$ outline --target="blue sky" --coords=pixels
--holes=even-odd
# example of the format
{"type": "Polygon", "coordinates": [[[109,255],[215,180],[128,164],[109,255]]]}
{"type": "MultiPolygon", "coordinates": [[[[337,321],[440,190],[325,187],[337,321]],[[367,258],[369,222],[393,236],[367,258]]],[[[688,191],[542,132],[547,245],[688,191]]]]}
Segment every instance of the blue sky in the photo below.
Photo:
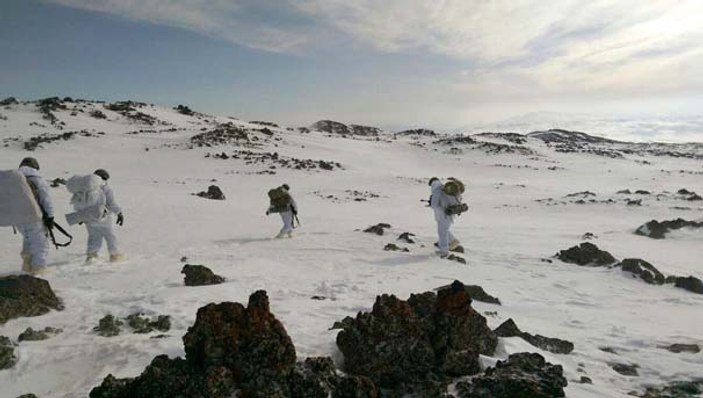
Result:
{"type": "Polygon", "coordinates": [[[306,125],[323,118],[386,127],[423,126],[453,128],[537,111],[590,112],[609,114],[700,114],[703,95],[703,1],[687,1],[544,1],[420,0],[124,0],[2,0],[0,12],[0,95],[32,99],[55,95],[108,100],[132,99],[165,105],[186,104],[197,110],[249,119],[270,120],[293,125],[306,125]]]}

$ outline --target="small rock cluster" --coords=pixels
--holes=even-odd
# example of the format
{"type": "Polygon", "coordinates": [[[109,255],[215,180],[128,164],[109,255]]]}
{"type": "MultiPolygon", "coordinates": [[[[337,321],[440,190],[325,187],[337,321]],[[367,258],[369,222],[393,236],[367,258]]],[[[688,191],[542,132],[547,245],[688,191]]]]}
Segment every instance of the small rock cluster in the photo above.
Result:
{"type": "Polygon", "coordinates": [[[14,353],[14,349],[15,345],[8,337],[4,336],[0,336],[0,370],[11,368],[17,362],[17,358],[14,353]]]}
{"type": "Polygon", "coordinates": [[[99,320],[99,324],[92,329],[97,334],[104,337],[113,337],[120,334],[121,328],[125,323],[133,329],[133,333],[138,334],[143,334],[150,333],[154,331],[167,332],[171,327],[170,316],[166,315],[159,315],[154,318],[150,318],[142,313],[136,313],[128,316],[123,320],[109,314],[99,320]]]}
{"type": "Polygon", "coordinates": [[[27,275],[14,275],[0,278],[0,325],[13,318],[36,316],[42,315],[52,310],[62,310],[63,306],[60,300],[54,293],[49,284],[46,280],[27,275]]]}
{"type": "Polygon", "coordinates": [[[673,284],[677,287],[690,291],[694,293],[703,294],[703,281],[693,276],[682,277],[680,276],[666,276],[658,270],[655,266],[644,260],[635,258],[629,258],[618,262],[609,252],[601,250],[595,245],[589,242],[581,243],[581,244],[559,252],[555,256],[564,262],[571,263],[583,266],[609,266],[621,268],[623,272],[627,272],[633,276],[649,284],[658,285],[669,284],[673,284]]]}
{"type": "Polygon", "coordinates": [[[29,327],[17,337],[19,342],[26,341],[39,341],[48,339],[53,336],[57,335],[63,332],[63,330],[51,327],[46,327],[42,330],[35,330],[29,327]]]}
{"type": "Polygon", "coordinates": [[[229,155],[225,152],[213,154],[209,153],[205,155],[206,159],[210,157],[225,160],[231,159],[244,161],[246,165],[262,165],[267,167],[271,174],[275,174],[277,168],[282,168],[298,170],[320,170],[331,171],[337,169],[343,169],[342,165],[338,162],[321,160],[303,159],[281,156],[277,153],[263,152],[256,152],[245,150],[239,150],[229,155]]]}
{"type": "Polygon", "coordinates": [[[230,122],[220,125],[213,130],[197,134],[190,138],[190,147],[212,147],[222,145],[230,145],[242,147],[248,147],[252,148],[261,146],[262,139],[255,135],[253,130],[249,130],[237,126],[230,122]]]}
{"type": "Polygon", "coordinates": [[[106,134],[102,132],[92,133],[86,130],[75,131],[53,134],[46,133],[32,137],[22,143],[23,148],[28,151],[33,151],[44,144],[51,143],[57,141],[65,141],[70,140],[78,136],[85,137],[97,137],[106,134]]]}
{"type": "Polygon", "coordinates": [[[223,200],[227,199],[219,187],[215,185],[210,185],[207,191],[203,191],[192,194],[194,195],[203,198],[214,200],[223,200]]]}
{"type": "Polygon", "coordinates": [[[353,124],[348,126],[339,122],[328,120],[322,120],[313,124],[310,128],[314,130],[319,130],[334,135],[338,135],[344,137],[350,136],[373,137],[377,137],[381,132],[380,128],[366,126],[356,125],[353,124]]]}
{"type": "Polygon", "coordinates": [[[196,265],[186,264],[180,272],[185,275],[184,282],[186,286],[201,286],[221,284],[225,281],[224,277],[214,274],[214,272],[207,267],[200,265],[196,265]]]}
{"type": "Polygon", "coordinates": [[[364,230],[363,232],[368,233],[372,233],[381,236],[383,236],[385,232],[385,229],[390,229],[391,225],[387,223],[379,223],[377,224],[369,227],[364,230]]]}

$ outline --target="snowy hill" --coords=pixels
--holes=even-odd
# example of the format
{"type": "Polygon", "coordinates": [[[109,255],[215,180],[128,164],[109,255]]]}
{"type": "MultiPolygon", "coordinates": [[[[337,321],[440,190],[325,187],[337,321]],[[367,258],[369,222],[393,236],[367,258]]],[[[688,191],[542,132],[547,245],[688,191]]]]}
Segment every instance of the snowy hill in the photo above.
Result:
{"type": "MultiPolygon", "coordinates": [[[[26,329],[61,328],[63,332],[47,340],[17,344],[18,364],[0,372],[0,397],[15,397],[29,392],[41,397],[84,397],[110,373],[118,377],[136,377],[156,355],[183,356],[182,337],[193,323],[197,309],[211,302],[235,301],[244,303],[257,288],[267,290],[273,311],[294,341],[298,358],[331,355],[340,366],[344,360],[334,341],[338,330],[329,330],[335,322],[371,308],[377,295],[390,292],[405,300],[410,294],[430,291],[456,280],[481,286],[502,304],[472,303],[493,329],[511,317],[526,332],[573,341],[571,354],[555,354],[533,346],[519,337],[501,338],[494,356],[481,356],[484,367],[519,351],[537,352],[564,369],[567,397],[627,397],[629,392],[702,377],[703,353],[673,353],[661,347],[677,343],[703,345],[703,296],[668,284],[650,285],[617,267],[583,267],[556,259],[555,253],[587,241],[621,259],[641,257],[666,275],[703,277],[703,228],[683,228],[667,233],[665,239],[653,239],[633,233],[649,220],[703,220],[703,144],[651,144],[620,142],[571,131],[569,126],[542,127],[539,133],[519,134],[496,131],[472,135],[448,135],[425,129],[396,133],[324,120],[303,128],[266,121],[245,121],[197,112],[184,105],[172,109],[131,101],[113,103],[57,98],[35,101],[6,100],[0,103],[0,170],[16,168],[23,156],[35,156],[47,181],[107,168],[117,200],[125,210],[125,226],[115,228],[127,260],[116,265],[103,260],[85,266],[85,229],[73,227],[74,243],[65,249],[51,251],[48,280],[66,308],[39,317],[13,319],[0,326],[0,334],[15,340],[26,329]],[[470,211],[460,217],[452,230],[466,248],[466,265],[437,258],[432,247],[437,231],[431,211],[420,201],[429,197],[428,178],[457,176],[466,183],[470,211]],[[153,334],[135,334],[127,327],[116,337],[101,337],[92,330],[107,313],[123,318],[136,313],[171,316],[172,327],[162,339],[153,334]],[[268,189],[287,182],[299,206],[302,225],[291,239],[272,240],[281,226],[278,216],[265,216],[268,189]],[[185,264],[204,264],[227,279],[222,285],[186,288],[181,270],[185,264]],[[219,186],[227,200],[207,200],[192,194],[219,186]],[[392,226],[382,237],[361,231],[382,221],[392,226]],[[637,364],[637,376],[626,376],[612,369],[617,364],[637,364]],[[415,244],[396,240],[403,231],[417,235],[415,244]],[[384,251],[389,242],[408,248],[410,252],[384,251]],[[593,384],[579,383],[585,375],[593,384]]],[[[0,230],[0,275],[19,273],[21,237],[5,227],[0,230]]],[[[67,190],[61,184],[51,191],[59,223],[71,209],[67,190]]]]}

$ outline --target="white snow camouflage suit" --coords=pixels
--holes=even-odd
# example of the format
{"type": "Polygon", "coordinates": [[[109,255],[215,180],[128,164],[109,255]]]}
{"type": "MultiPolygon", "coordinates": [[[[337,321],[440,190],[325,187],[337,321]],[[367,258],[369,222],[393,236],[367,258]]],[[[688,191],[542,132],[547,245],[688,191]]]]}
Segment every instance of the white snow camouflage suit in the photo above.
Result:
{"type": "MultiPolygon", "coordinates": [[[[46,267],[49,248],[49,242],[47,236],[48,231],[42,222],[19,225],[16,227],[23,237],[23,243],[21,255],[25,262],[30,264],[34,270],[40,270],[46,267]]],[[[23,166],[18,169],[36,189],[36,196],[39,205],[46,217],[54,218],[54,210],[49,193],[49,186],[33,167],[23,166]]]]}
{"type": "Polygon", "coordinates": [[[116,237],[113,230],[113,219],[112,214],[118,214],[122,213],[121,207],[116,203],[112,189],[104,182],[100,188],[105,200],[104,202],[107,210],[106,214],[99,221],[89,221],[85,223],[88,234],[87,251],[88,257],[96,257],[102,246],[103,238],[106,242],[110,256],[115,256],[120,255],[116,237]]]}
{"type": "Polygon", "coordinates": [[[430,206],[432,207],[437,225],[438,239],[438,244],[440,255],[448,255],[449,251],[449,244],[456,240],[453,234],[451,233],[450,228],[454,221],[454,215],[447,215],[444,210],[452,203],[449,203],[447,196],[443,191],[443,184],[438,180],[434,180],[431,185],[431,199],[430,206]]]}

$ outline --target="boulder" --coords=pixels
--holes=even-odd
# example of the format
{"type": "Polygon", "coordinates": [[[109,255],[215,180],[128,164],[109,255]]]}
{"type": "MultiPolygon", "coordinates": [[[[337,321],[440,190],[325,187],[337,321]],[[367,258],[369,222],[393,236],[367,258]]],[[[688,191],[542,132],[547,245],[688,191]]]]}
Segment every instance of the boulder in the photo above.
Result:
{"type": "Polygon", "coordinates": [[[181,273],[185,275],[184,280],[185,286],[200,286],[221,284],[225,281],[224,277],[215,274],[208,268],[202,265],[194,265],[186,264],[182,269],[181,273]]]}
{"type": "Polygon", "coordinates": [[[415,242],[416,241],[412,238],[416,235],[409,232],[405,232],[400,235],[396,238],[410,244],[414,244],[415,242]]]}
{"type": "Polygon", "coordinates": [[[611,363],[613,364],[609,364],[613,370],[622,375],[629,376],[638,376],[637,368],[640,367],[636,364],[611,363]]]}
{"type": "Polygon", "coordinates": [[[225,200],[226,198],[225,196],[219,187],[215,185],[210,185],[207,191],[202,191],[195,194],[196,196],[208,199],[215,200],[225,200]]]}
{"type": "Polygon", "coordinates": [[[17,99],[14,97],[8,97],[0,101],[0,106],[5,106],[18,104],[19,103],[17,99]]]}
{"type": "Polygon", "coordinates": [[[0,279],[0,326],[9,320],[20,317],[39,316],[48,312],[52,309],[57,310],[63,310],[63,305],[54,293],[49,284],[46,280],[27,275],[15,275],[1,278],[0,279]]]}
{"type": "Polygon", "coordinates": [[[494,334],[499,337],[520,337],[532,345],[544,350],[547,351],[558,354],[568,354],[574,350],[574,344],[568,341],[557,338],[551,338],[539,335],[533,335],[529,333],[521,331],[512,319],[508,319],[497,328],[494,330],[494,334]]]}
{"type": "Polygon", "coordinates": [[[519,353],[510,355],[506,361],[498,361],[495,367],[487,369],[485,374],[473,378],[469,381],[457,383],[458,398],[544,398],[565,397],[564,388],[568,383],[564,377],[561,365],[553,365],[547,362],[541,355],[534,353],[519,353]]]}
{"type": "Polygon", "coordinates": [[[703,294],[703,283],[700,279],[693,276],[681,277],[676,276],[674,277],[667,278],[667,282],[674,282],[675,286],[698,294],[703,294]]]}
{"type": "Polygon", "coordinates": [[[676,343],[669,346],[665,346],[660,348],[664,348],[673,353],[680,353],[684,352],[697,354],[701,351],[700,347],[696,344],[682,344],[676,343]]]}
{"type": "Polygon", "coordinates": [[[703,379],[697,379],[699,380],[687,381],[675,381],[661,387],[647,387],[646,391],[641,395],[636,394],[634,395],[643,398],[689,398],[699,397],[703,392],[703,379]]]}
{"type": "Polygon", "coordinates": [[[703,222],[689,221],[680,218],[673,220],[660,222],[656,220],[652,220],[636,229],[635,233],[636,235],[645,236],[655,239],[664,239],[666,234],[670,231],[687,227],[695,228],[699,228],[703,227],[703,222]]]}
{"type": "Polygon", "coordinates": [[[4,336],[0,336],[0,370],[11,368],[17,362],[17,358],[14,354],[14,349],[15,345],[8,337],[4,336]]]}
{"type": "Polygon", "coordinates": [[[564,262],[576,264],[582,266],[600,266],[611,265],[617,261],[609,252],[601,250],[595,245],[589,242],[585,242],[577,246],[572,247],[566,250],[562,250],[555,256],[564,262]]]}
{"type": "Polygon", "coordinates": [[[488,327],[485,318],[471,308],[471,299],[462,283],[455,281],[450,288],[441,290],[436,294],[432,292],[411,295],[407,302],[386,294],[378,296],[371,312],[358,314],[356,318],[348,317],[336,324],[342,329],[337,336],[337,344],[344,357],[344,370],[349,374],[369,377],[377,386],[394,391],[398,394],[415,392],[421,396],[433,396],[445,391],[449,378],[475,374],[480,371],[478,354],[492,355],[498,341],[488,327]]]}
{"type": "Polygon", "coordinates": [[[400,247],[393,243],[389,243],[384,247],[384,251],[393,251],[410,252],[410,250],[409,249],[404,247],[400,247]]]}
{"type": "Polygon", "coordinates": [[[356,376],[339,376],[331,358],[327,357],[319,357],[315,358],[307,358],[302,362],[297,363],[289,379],[289,397],[294,398],[345,398],[349,397],[370,398],[377,398],[379,394],[374,384],[368,378],[356,376]]]}
{"type": "Polygon", "coordinates": [[[128,316],[126,320],[129,326],[133,329],[135,334],[145,334],[156,330],[162,332],[166,332],[170,330],[171,324],[169,315],[159,315],[155,318],[150,318],[140,313],[136,313],[128,316]]]}
{"type": "Polygon", "coordinates": [[[634,276],[639,278],[649,284],[661,285],[665,283],[666,277],[651,264],[644,260],[632,258],[628,258],[621,261],[617,266],[621,267],[622,271],[632,273],[634,276]]]}

